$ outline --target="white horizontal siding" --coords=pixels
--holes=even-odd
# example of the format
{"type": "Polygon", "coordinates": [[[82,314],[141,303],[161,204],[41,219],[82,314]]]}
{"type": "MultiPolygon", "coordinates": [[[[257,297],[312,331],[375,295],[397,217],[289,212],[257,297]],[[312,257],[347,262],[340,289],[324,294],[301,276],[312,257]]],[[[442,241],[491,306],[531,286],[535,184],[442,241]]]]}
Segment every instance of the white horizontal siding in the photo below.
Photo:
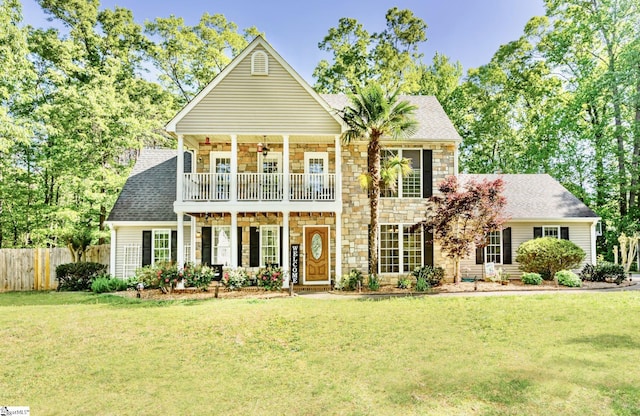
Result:
{"type": "MultiPolygon", "coordinates": [[[[512,278],[520,277],[522,273],[515,261],[516,255],[516,251],[521,244],[532,239],[533,239],[533,228],[544,226],[560,226],[569,228],[569,239],[584,250],[586,254],[585,259],[575,271],[580,271],[585,264],[591,262],[592,255],[591,244],[591,222],[579,223],[565,223],[554,221],[540,223],[507,223],[506,226],[512,227],[512,258],[513,264],[509,265],[500,265],[496,266],[510,274],[512,278]]],[[[475,261],[475,250],[473,250],[470,257],[466,258],[461,261],[461,269],[462,277],[475,277],[482,278],[482,265],[477,265],[475,261]]]]}
{"type": "MultiPolygon", "coordinates": [[[[132,226],[130,227],[123,226],[116,228],[116,259],[115,276],[120,277],[131,277],[129,276],[123,276],[123,271],[125,252],[125,246],[135,244],[140,246],[140,251],[139,268],[142,264],[142,233],[144,230],[165,229],[177,230],[177,227],[151,226],[132,226]]],[[[190,226],[184,226],[184,244],[190,244],[190,226]]]]}
{"type": "MultiPolygon", "coordinates": [[[[249,54],[187,114],[177,124],[176,132],[180,134],[231,133],[231,132],[265,134],[274,133],[309,134],[340,134],[341,127],[328,111],[319,104],[273,56],[268,55],[269,63],[269,74],[265,76],[251,76],[251,54],[249,54]]],[[[255,49],[266,52],[261,46],[255,49]]]]}

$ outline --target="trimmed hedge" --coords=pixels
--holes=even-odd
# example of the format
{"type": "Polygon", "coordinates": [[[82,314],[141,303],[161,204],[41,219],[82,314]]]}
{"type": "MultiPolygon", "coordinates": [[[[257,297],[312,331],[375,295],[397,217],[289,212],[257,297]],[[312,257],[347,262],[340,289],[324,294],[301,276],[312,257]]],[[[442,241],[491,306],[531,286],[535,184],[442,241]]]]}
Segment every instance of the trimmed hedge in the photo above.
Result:
{"type": "Polygon", "coordinates": [[[58,281],[58,291],[86,291],[91,290],[91,286],[93,279],[106,273],[107,266],[103,264],[91,262],[80,262],[78,263],[70,263],[62,264],[56,267],[56,277],[58,281]]]}
{"type": "Polygon", "coordinates": [[[520,269],[525,272],[530,272],[539,273],[544,280],[552,280],[554,276],[558,271],[576,268],[584,259],[586,255],[584,251],[574,243],[568,240],[564,240],[551,237],[544,237],[527,241],[520,245],[516,252],[516,260],[519,264],[520,269]]]}
{"type": "Polygon", "coordinates": [[[627,278],[622,265],[604,261],[596,265],[586,264],[580,273],[580,277],[583,281],[604,282],[612,281],[619,285],[627,278]]]}

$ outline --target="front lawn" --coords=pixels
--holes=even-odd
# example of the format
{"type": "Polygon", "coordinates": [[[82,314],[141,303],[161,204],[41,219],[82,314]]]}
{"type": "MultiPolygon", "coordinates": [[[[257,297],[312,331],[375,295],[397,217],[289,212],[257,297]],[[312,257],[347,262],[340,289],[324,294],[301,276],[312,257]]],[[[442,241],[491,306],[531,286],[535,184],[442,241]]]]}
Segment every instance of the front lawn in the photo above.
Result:
{"type": "Polygon", "coordinates": [[[0,406],[30,406],[32,414],[133,415],[179,414],[396,415],[421,414],[640,415],[640,292],[490,297],[423,297],[379,301],[345,300],[316,300],[303,297],[262,300],[247,299],[168,302],[141,301],[106,295],[59,293],[0,293],[0,406]]]}

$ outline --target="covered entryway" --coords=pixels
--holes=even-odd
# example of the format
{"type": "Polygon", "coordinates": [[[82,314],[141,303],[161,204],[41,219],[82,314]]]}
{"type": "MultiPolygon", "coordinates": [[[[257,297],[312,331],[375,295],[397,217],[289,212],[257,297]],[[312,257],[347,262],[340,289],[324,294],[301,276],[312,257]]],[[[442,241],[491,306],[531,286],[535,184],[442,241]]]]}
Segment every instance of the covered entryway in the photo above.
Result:
{"type": "Polygon", "coordinates": [[[311,283],[326,284],[329,280],[330,261],[329,238],[329,226],[309,226],[304,229],[305,271],[304,277],[305,283],[311,283]]]}

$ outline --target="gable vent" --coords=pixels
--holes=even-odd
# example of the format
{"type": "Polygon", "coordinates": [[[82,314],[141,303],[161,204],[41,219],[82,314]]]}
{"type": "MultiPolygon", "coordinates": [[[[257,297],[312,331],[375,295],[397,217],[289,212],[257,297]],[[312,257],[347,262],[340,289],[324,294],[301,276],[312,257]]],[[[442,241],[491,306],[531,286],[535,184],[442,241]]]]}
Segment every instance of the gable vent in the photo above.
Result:
{"type": "Polygon", "coordinates": [[[268,75],[268,58],[266,53],[262,51],[257,51],[252,54],[251,69],[251,75],[268,75]]]}

